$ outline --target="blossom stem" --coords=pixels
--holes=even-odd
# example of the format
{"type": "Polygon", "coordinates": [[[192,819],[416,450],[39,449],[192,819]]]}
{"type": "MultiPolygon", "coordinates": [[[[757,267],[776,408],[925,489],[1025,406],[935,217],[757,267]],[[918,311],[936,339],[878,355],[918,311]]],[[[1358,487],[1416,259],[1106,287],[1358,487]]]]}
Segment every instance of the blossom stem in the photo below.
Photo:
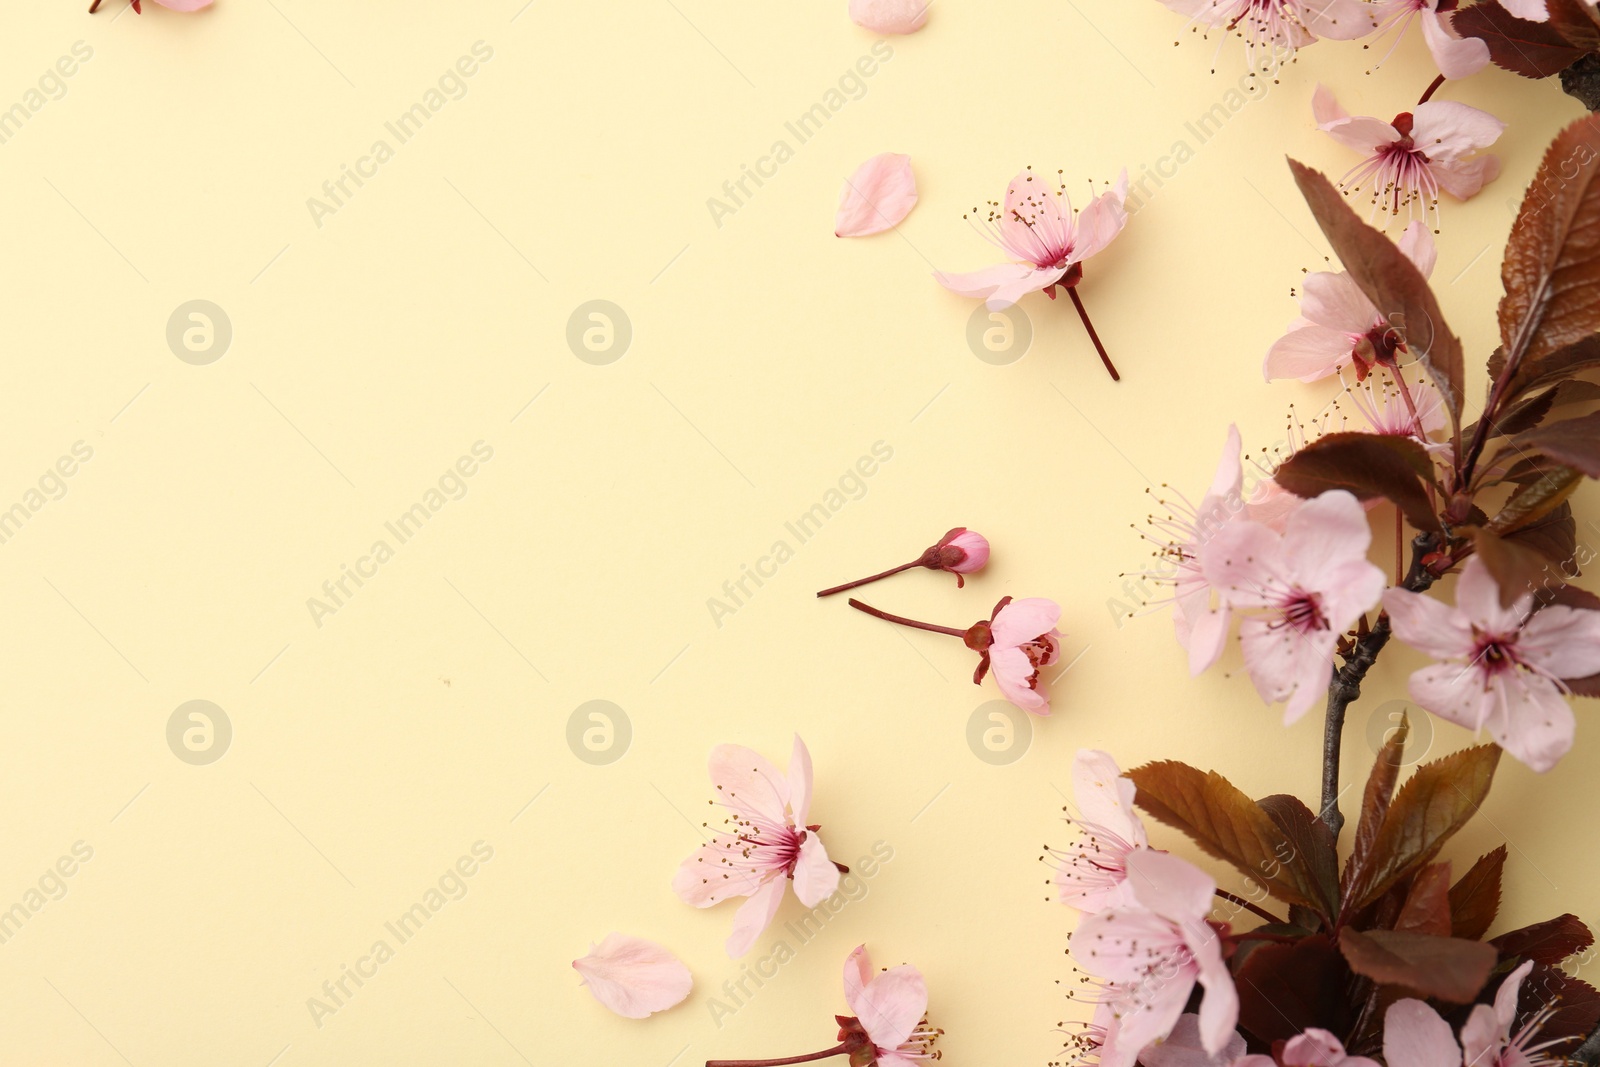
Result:
{"type": "Polygon", "coordinates": [[[1284,920],[1264,910],[1247,899],[1218,888],[1215,895],[1249,911],[1269,922],[1279,924],[1284,924],[1284,920]]]}
{"type": "Polygon", "coordinates": [[[912,568],[925,565],[923,558],[894,567],[872,576],[836,586],[820,591],[816,595],[820,598],[859,587],[912,568]]]}
{"type": "Polygon", "coordinates": [[[853,597],[847,602],[856,609],[880,619],[902,625],[961,638],[965,638],[967,631],[959,629],[921,622],[885,612],[858,601],[853,597]]]}
{"type": "Polygon", "coordinates": [[[706,1067],[780,1067],[786,1065],[810,1062],[848,1053],[849,1049],[845,1042],[840,1045],[814,1053],[790,1057],[769,1059],[715,1060],[706,1060],[706,1067]]]}
{"type": "MultiPolygon", "coordinates": [[[[1371,629],[1357,638],[1343,665],[1334,671],[1330,682],[1326,713],[1323,757],[1320,819],[1337,837],[1345,820],[1338,807],[1342,735],[1347,709],[1360,695],[1362,682],[1391,636],[1390,618],[1381,612],[1371,629]]],[[[1437,547],[1437,534],[1421,533],[1412,541],[1412,558],[1401,588],[1418,594],[1425,591],[1435,582],[1435,576],[1422,562],[1437,547]]]]}
{"type": "Polygon", "coordinates": [[[88,10],[88,13],[92,14],[96,12],[102,0],[93,0],[88,10]]]}
{"type": "Polygon", "coordinates": [[[1075,286],[1071,286],[1066,289],[1085,328],[1111,378],[1115,381],[1120,381],[1120,375],[1111,360],[1092,323],[1075,286]]]}
{"type": "Polygon", "coordinates": [[[1446,80],[1444,75],[1440,73],[1428,87],[1421,96],[1418,101],[1418,106],[1428,102],[1439,88],[1443,85],[1446,80]]]}

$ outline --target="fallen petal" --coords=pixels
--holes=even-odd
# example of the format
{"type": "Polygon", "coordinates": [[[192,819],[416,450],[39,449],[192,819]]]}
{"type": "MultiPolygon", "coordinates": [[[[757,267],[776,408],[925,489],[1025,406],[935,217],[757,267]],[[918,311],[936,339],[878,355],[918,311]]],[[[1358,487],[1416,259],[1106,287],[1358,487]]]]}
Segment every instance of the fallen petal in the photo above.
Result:
{"type": "Polygon", "coordinates": [[[909,155],[884,153],[867,160],[845,182],[841,190],[835,230],[839,237],[865,236],[891,229],[904,219],[917,202],[918,196],[909,155]]]}
{"type": "Polygon", "coordinates": [[[917,31],[925,24],[931,0],[850,0],[849,11],[851,20],[863,28],[886,34],[909,34],[917,31]]]}
{"type": "Polygon", "coordinates": [[[615,1013],[627,1018],[641,1019],[674,1006],[686,998],[692,987],[692,978],[686,966],[663,947],[647,940],[612,932],[597,946],[592,945],[589,954],[571,962],[596,1000],[615,1013]]]}

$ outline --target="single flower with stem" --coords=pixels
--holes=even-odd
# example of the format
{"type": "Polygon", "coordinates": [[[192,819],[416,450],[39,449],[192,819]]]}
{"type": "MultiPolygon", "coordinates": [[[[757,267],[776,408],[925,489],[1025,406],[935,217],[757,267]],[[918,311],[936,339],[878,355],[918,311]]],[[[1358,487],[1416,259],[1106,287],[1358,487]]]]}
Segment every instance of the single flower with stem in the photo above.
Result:
{"type": "Polygon", "coordinates": [[[945,571],[956,575],[959,588],[964,586],[964,575],[977,572],[986,565],[990,554],[990,544],[982,535],[962,527],[956,527],[947,532],[938,542],[928,548],[916,559],[865,578],[835,586],[818,592],[819,598],[856,588],[916,567],[945,571]]]}

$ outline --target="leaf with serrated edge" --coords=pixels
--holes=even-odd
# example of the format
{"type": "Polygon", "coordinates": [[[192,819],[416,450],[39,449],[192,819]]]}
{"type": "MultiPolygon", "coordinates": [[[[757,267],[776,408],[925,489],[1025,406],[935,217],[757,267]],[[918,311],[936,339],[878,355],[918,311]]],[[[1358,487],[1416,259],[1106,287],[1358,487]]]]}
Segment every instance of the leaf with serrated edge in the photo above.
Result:
{"type": "Polygon", "coordinates": [[[1432,462],[1422,444],[1410,438],[1357,432],[1331,433],[1301,448],[1274,471],[1274,482],[1299,496],[1310,499],[1332,489],[1344,489],[1365,500],[1380,495],[1396,504],[1415,528],[1439,533],[1442,527],[1424,483],[1432,472],[1432,462]]]}
{"type": "Polygon", "coordinates": [[[1508,853],[1505,844],[1482,856],[1451,888],[1449,894],[1453,936],[1471,940],[1480,940],[1492,925],[1500,906],[1503,867],[1508,853]]]}
{"type": "Polygon", "coordinates": [[[1493,946],[1480,942],[1395,930],[1358,931],[1346,927],[1340,934],[1339,948],[1354,972],[1385,985],[1394,985],[1455,1004],[1470,1003],[1483,988],[1499,956],[1493,946]]]}
{"type": "Polygon", "coordinates": [[[1399,725],[1387,737],[1376,758],[1364,790],[1359,819],[1355,831],[1351,854],[1341,877],[1341,910],[1347,910],[1356,888],[1366,880],[1375,861],[1373,850],[1390,804],[1400,768],[1404,747],[1409,735],[1409,717],[1403,712],[1399,725]]]}

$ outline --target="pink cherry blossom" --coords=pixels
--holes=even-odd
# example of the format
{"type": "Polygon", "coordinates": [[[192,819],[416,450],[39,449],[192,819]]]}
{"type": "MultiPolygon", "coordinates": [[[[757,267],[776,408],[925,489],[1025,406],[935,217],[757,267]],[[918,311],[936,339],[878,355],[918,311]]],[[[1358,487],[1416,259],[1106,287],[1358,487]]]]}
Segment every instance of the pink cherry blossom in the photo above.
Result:
{"type": "Polygon", "coordinates": [[[797,898],[807,907],[814,907],[836,891],[841,872],[829,858],[815,825],[806,825],[812,791],[812,769],[809,751],[796,735],[787,776],[781,774],[759,753],[739,745],[719,745],[712,753],[708,764],[718,803],[727,810],[726,830],[720,831],[682,863],[673,881],[673,890],[686,902],[703,909],[735,896],[748,898],[738,911],[726,947],[731,959],[744,955],[771,922],[791,881],[797,898]]]}
{"type": "Polygon", "coordinates": [[[1127,882],[1127,858],[1131,852],[1148,846],[1146,831],[1133,809],[1134,783],[1123,776],[1111,755],[1100,750],[1079,749],[1073,765],[1073,799],[1078,813],[1069,820],[1079,832],[1079,839],[1067,849],[1050,851],[1050,859],[1056,868],[1053,879],[1063,903],[1089,913],[1132,902],[1133,896],[1127,882]]]}
{"type": "Polygon", "coordinates": [[[1464,78],[1482,69],[1491,61],[1487,45],[1482,39],[1461,36],[1454,29],[1453,20],[1456,3],[1452,0],[1375,0],[1374,11],[1380,30],[1397,29],[1396,39],[1403,35],[1413,21],[1420,21],[1422,35],[1442,75],[1448,79],[1464,78]]]}
{"type": "Polygon", "coordinates": [[[1411,698],[1431,712],[1474,731],[1486,729],[1502,748],[1537,772],[1548,771],[1572,746],[1576,724],[1560,679],[1585,677],[1600,671],[1600,612],[1554,605],[1532,613],[1532,593],[1523,595],[1510,608],[1501,608],[1499,587],[1480,557],[1468,559],[1457,585],[1454,609],[1427,595],[1395,589],[1385,594],[1384,603],[1397,637],[1440,662],[1412,673],[1408,684],[1411,698]]]}
{"type": "Polygon", "coordinates": [[[1001,310],[1017,302],[1025,294],[1043,290],[1053,298],[1055,286],[1075,287],[1081,278],[1083,262],[1106,248],[1126,224],[1127,173],[1123,170],[1114,188],[1093,198],[1076,216],[1063,185],[1052,189],[1047,180],[1032,173],[1031,168],[1019,173],[1008,187],[1003,205],[993,202],[979,231],[1013,261],[963,275],[936,271],[935,277],[942,286],[963,296],[985,298],[990,310],[1001,310]]]}
{"type": "MultiPolygon", "coordinates": [[[[1059,662],[1062,634],[1055,628],[1062,612],[1058,604],[1045,598],[1025,598],[1017,601],[1007,596],[997,606],[988,625],[989,644],[979,650],[981,659],[973,680],[980,683],[985,673],[992,668],[997,685],[1007,700],[1026,711],[1043,716],[1050,715],[1049,695],[1041,686],[1040,670],[1059,662]]],[[[969,647],[974,647],[969,636],[969,647]]]]}
{"type": "Polygon", "coordinates": [[[1169,9],[1188,17],[1191,26],[1215,29],[1242,39],[1245,45],[1247,66],[1253,70],[1273,71],[1293,57],[1294,52],[1320,38],[1352,40],[1372,32],[1373,22],[1362,0],[1160,0],[1169,9]]]}
{"type": "Polygon", "coordinates": [[[878,33],[897,35],[909,34],[921,29],[926,22],[931,0],[850,0],[849,11],[851,20],[860,26],[878,33]]]}
{"type": "Polygon", "coordinates": [[[1449,1025],[1436,1011],[1421,1000],[1407,998],[1396,1001],[1386,1010],[1383,1032],[1384,1057],[1388,1067],[1462,1067],[1462,1054],[1449,1025]]]}
{"type": "Polygon", "coordinates": [[[1298,506],[1280,533],[1258,522],[1246,521],[1226,525],[1201,552],[1202,572],[1233,610],[1259,610],[1241,621],[1240,638],[1246,668],[1261,697],[1269,703],[1286,702],[1285,724],[1296,722],[1329,687],[1337,642],[1379,599],[1386,584],[1383,572],[1365,558],[1372,539],[1363,506],[1351,493],[1336,489],[1298,506]]]}
{"type": "Polygon", "coordinates": [[[1206,1051],[1201,1041],[1199,1015],[1188,1013],[1181,1016],[1165,1039],[1147,1046],[1139,1055],[1139,1062],[1146,1067],[1276,1067],[1275,1061],[1267,1055],[1246,1055],[1246,1041],[1236,1031],[1219,1052],[1211,1053],[1206,1051]]]}
{"type": "Polygon", "coordinates": [[[686,998],[692,987],[692,976],[682,962],[658,943],[612,932],[597,946],[591,944],[589,954],[571,963],[595,999],[612,1011],[626,1018],[641,1019],[674,1006],[686,998]]]}
{"type": "Polygon", "coordinates": [[[843,1044],[853,1046],[840,1051],[871,1051],[872,1059],[858,1062],[875,1063],[881,1067],[915,1067],[916,1062],[940,1059],[934,1046],[942,1031],[928,1025],[926,1014],[928,996],[923,976],[917,968],[904,964],[877,972],[873,971],[865,945],[859,945],[851,952],[844,965],[843,978],[845,998],[854,1019],[840,1021],[843,1044]]]}
{"type": "Polygon", "coordinates": [[[1081,968],[1104,979],[1101,1001],[1111,1008],[1112,1019],[1101,1052],[1101,1067],[1130,1067],[1142,1050],[1172,1033],[1197,982],[1205,990],[1197,1022],[1202,1049],[1214,1055],[1223,1051],[1236,1036],[1239,1002],[1216,932],[1207,922],[1217,884],[1202,871],[1174,855],[1149,849],[1130,851],[1126,862],[1133,903],[1105,909],[1085,918],[1072,937],[1071,954],[1081,968]]]}
{"type": "Polygon", "coordinates": [[[917,202],[918,193],[909,155],[882,153],[866,161],[845,182],[841,189],[835,227],[836,237],[866,236],[891,229],[904,219],[917,202]]]}
{"type": "Polygon", "coordinates": [[[1465,201],[1500,173],[1496,156],[1476,153],[1496,142],[1506,124],[1486,112],[1452,101],[1430,100],[1388,122],[1372,117],[1351,117],[1337,102],[1330,91],[1319,84],[1313,98],[1313,112],[1319,129],[1366,157],[1346,174],[1341,183],[1348,191],[1370,190],[1374,214],[1381,209],[1394,218],[1404,209],[1409,219],[1420,212],[1425,218],[1430,210],[1437,221],[1440,190],[1465,201]]]}
{"type": "Polygon", "coordinates": [[[1383,436],[1409,437],[1427,446],[1448,449],[1448,444],[1435,443],[1430,437],[1444,430],[1447,425],[1447,413],[1443,396],[1431,382],[1421,378],[1401,385],[1380,382],[1376,376],[1370,376],[1357,385],[1346,389],[1344,395],[1366,423],[1366,431],[1383,436]]]}
{"type": "Polygon", "coordinates": [[[939,550],[939,568],[958,575],[958,588],[964,585],[962,575],[979,572],[988,562],[991,550],[989,541],[980,534],[959,526],[947,532],[933,548],[939,550]]]}
{"type": "Polygon", "coordinates": [[[1348,1055],[1341,1041],[1329,1031],[1317,1028],[1309,1028],[1300,1034],[1287,1040],[1280,1055],[1282,1067],[1383,1067],[1375,1061],[1365,1057],[1348,1055]]]}
{"type": "MultiPolygon", "coordinates": [[[[1315,272],[1306,277],[1300,291],[1301,317],[1290,325],[1288,333],[1273,344],[1265,359],[1263,368],[1266,379],[1298,378],[1309,382],[1331,375],[1346,365],[1354,365],[1358,378],[1363,380],[1376,364],[1394,366],[1405,347],[1403,335],[1384,318],[1347,272],[1315,272]]],[[[1410,222],[1398,243],[1400,250],[1414,263],[1425,278],[1431,276],[1436,262],[1436,246],[1423,221],[1410,222]]]]}

